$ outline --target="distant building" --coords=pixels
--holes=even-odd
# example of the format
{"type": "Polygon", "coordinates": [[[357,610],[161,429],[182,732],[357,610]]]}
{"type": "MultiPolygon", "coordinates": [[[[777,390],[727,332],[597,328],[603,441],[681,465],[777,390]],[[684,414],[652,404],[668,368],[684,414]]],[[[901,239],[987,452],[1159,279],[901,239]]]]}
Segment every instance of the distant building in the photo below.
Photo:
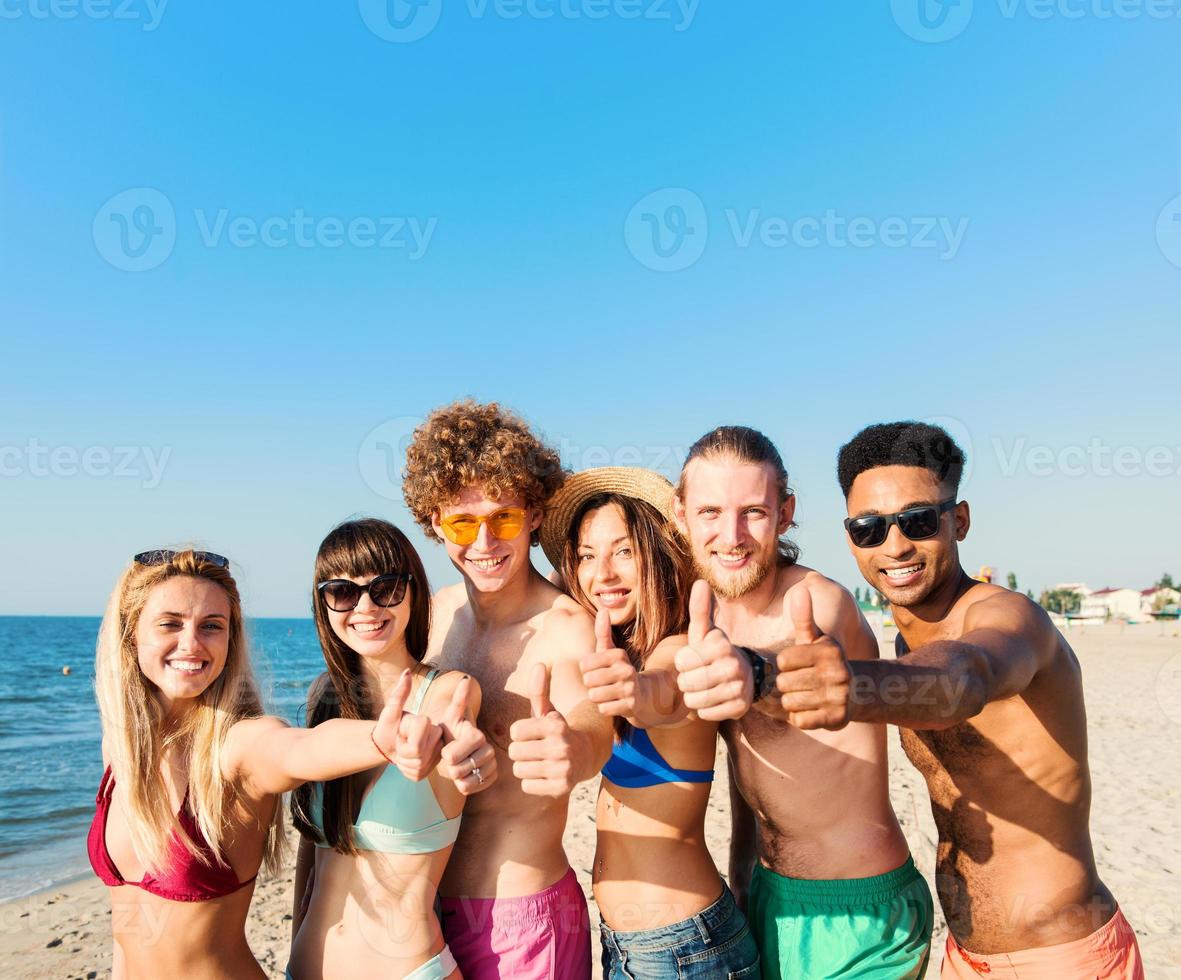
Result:
{"type": "Polygon", "coordinates": [[[1164,607],[1181,605],[1181,593],[1177,589],[1152,587],[1141,591],[1141,613],[1147,615],[1159,610],[1164,607]]]}
{"type": "Polygon", "coordinates": [[[1095,591],[1084,597],[1080,614],[1087,619],[1097,616],[1110,617],[1136,618],[1142,614],[1142,594],[1137,590],[1126,588],[1109,588],[1095,591]]]}

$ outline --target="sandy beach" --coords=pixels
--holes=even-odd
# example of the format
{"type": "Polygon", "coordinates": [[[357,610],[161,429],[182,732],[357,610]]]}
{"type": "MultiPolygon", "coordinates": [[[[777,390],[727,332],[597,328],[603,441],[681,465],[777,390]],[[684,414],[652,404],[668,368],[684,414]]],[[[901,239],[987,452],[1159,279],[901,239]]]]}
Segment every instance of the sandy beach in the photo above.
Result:
{"type": "MultiPolygon", "coordinates": [[[[1093,791],[1092,830],[1100,873],[1117,897],[1139,938],[1149,978],[1181,976],[1181,771],[1181,632],[1176,623],[1123,627],[1112,625],[1072,630],[1068,637],[1083,664],[1089,721],[1093,791]]],[[[106,889],[92,876],[61,887],[0,905],[0,969],[7,978],[100,977],[110,974],[110,912],[106,889]]],[[[292,880],[290,870],[257,886],[247,932],[251,946],[269,976],[282,979],[289,936],[292,880]]],[[[935,833],[924,784],[901,752],[896,733],[891,733],[891,796],[919,869],[932,881],[935,833]]],[[[593,805],[597,786],[587,782],[574,793],[566,836],[567,852],[589,898],[594,841],[593,805]]],[[[708,841],[720,868],[725,868],[729,833],[728,798],[723,765],[712,796],[707,822],[708,841]]],[[[941,956],[943,921],[938,915],[930,976],[937,976],[941,956]]],[[[892,629],[883,645],[884,656],[892,646],[892,629]]],[[[592,903],[592,923],[598,919],[592,903]]]]}

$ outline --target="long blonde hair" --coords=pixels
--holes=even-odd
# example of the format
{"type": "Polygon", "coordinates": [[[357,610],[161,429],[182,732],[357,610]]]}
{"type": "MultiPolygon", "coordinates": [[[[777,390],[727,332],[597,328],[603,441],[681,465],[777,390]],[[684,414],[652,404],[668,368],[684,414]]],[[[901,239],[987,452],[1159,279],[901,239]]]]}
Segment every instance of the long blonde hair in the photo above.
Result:
{"type": "MultiPolygon", "coordinates": [[[[148,566],[134,562],[124,571],[109,600],[99,634],[96,659],[96,688],[105,746],[117,781],[125,787],[130,834],[136,853],[154,873],[164,869],[174,834],[194,857],[208,865],[209,860],[183,830],[171,805],[161,769],[165,753],[176,753],[187,762],[189,808],[216,861],[227,865],[225,846],[236,789],[223,778],[221,764],[225,736],[236,721],[264,714],[245,642],[240,595],[230,571],[186,549],[164,564],[148,566]],[[196,700],[177,728],[166,733],[163,707],[139,666],[136,639],[138,622],[151,591],[162,582],[179,575],[212,581],[224,590],[230,602],[228,653],[223,671],[196,700]]],[[[282,845],[282,806],[276,805],[264,841],[264,862],[268,870],[278,870],[282,845]]]]}

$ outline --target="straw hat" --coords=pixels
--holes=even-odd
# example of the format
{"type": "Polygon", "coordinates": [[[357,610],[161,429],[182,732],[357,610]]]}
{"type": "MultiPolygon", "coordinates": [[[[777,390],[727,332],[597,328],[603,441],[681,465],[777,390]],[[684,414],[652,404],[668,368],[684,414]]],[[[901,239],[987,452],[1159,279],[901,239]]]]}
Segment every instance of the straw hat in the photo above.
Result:
{"type": "Polygon", "coordinates": [[[540,539],[543,550],[554,569],[560,572],[565,539],[577,511],[590,498],[603,493],[615,493],[647,502],[656,508],[666,520],[671,520],[674,487],[665,477],[651,470],[627,467],[602,467],[583,471],[568,478],[561,487],[548,501],[540,530],[540,539]]]}

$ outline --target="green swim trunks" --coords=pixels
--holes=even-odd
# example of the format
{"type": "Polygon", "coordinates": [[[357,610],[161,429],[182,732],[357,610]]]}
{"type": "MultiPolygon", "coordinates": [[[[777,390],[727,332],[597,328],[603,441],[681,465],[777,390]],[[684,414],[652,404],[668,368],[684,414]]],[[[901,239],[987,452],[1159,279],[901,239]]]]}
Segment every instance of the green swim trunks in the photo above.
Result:
{"type": "Polygon", "coordinates": [[[933,902],[927,885],[910,858],[894,871],[873,877],[845,880],[807,880],[784,877],[756,863],[750,885],[748,919],[761,954],[763,980],[845,978],[868,980],[916,980],[925,974],[933,926],[933,902]]]}

